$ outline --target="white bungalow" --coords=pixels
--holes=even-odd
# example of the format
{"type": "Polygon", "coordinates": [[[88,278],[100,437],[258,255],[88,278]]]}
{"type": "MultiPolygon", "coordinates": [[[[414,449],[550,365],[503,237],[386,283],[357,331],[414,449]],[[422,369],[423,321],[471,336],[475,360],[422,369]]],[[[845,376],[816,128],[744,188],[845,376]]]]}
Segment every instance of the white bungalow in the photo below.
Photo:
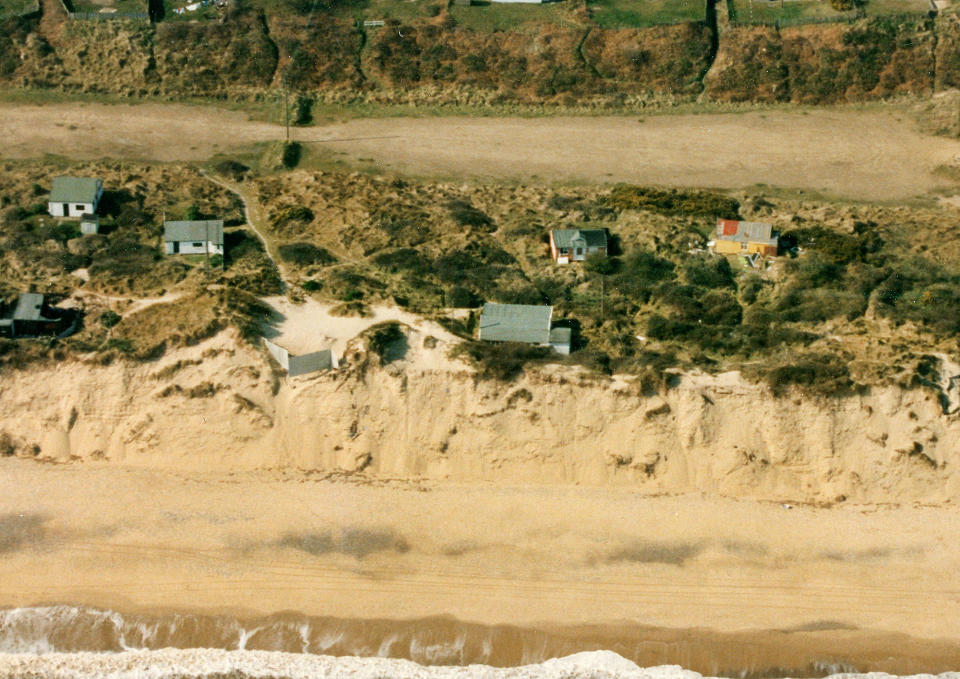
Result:
{"type": "Polygon", "coordinates": [[[48,211],[51,216],[58,217],[77,218],[87,215],[95,214],[103,193],[103,187],[102,180],[96,178],[63,176],[54,178],[48,204],[48,211]]]}
{"type": "Polygon", "coordinates": [[[166,254],[215,254],[224,255],[223,220],[203,220],[199,221],[164,221],[164,242],[166,254]]]}

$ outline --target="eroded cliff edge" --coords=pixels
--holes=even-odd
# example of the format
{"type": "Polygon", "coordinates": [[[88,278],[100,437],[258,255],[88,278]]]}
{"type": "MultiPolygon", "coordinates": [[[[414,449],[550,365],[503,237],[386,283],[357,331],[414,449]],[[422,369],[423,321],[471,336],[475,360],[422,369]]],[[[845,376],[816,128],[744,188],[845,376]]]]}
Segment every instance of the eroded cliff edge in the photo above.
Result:
{"type": "Polygon", "coordinates": [[[408,357],[384,365],[355,346],[345,369],[292,378],[281,375],[265,354],[224,333],[199,345],[174,351],[156,362],[70,363],[5,370],[0,385],[0,436],[4,453],[57,462],[134,465],[187,470],[232,470],[286,468],[384,478],[414,478],[461,483],[476,482],[617,485],[657,494],[699,492],[749,498],[804,502],[949,502],[960,493],[960,419],[944,407],[944,395],[922,388],[880,387],[852,396],[822,400],[795,394],[775,399],[767,386],[750,383],[737,373],[676,375],[668,388],[645,389],[633,378],[598,376],[572,371],[569,365],[538,368],[509,383],[479,380],[470,368],[446,361],[444,343],[427,350],[414,332],[408,357]]]}

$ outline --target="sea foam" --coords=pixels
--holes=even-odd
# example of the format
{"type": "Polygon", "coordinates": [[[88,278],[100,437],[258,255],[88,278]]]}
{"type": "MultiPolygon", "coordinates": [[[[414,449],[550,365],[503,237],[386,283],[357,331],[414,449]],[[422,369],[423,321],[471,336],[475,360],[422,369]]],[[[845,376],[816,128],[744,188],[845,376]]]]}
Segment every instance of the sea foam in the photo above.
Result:
{"type": "MultiPolygon", "coordinates": [[[[379,658],[335,657],[281,652],[211,649],[164,649],[149,651],[127,651],[116,653],[96,653],[0,654],[0,678],[74,679],[93,677],[108,679],[201,679],[207,677],[229,677],[233,679],[384,679],[558,679],[703,679],[702,675],[676,666],[641,667],[611,651],[584,652],[531,665],[507,668],[497,668],[484,665],[454,666],[423,666],[408,660],[379,658]]],[[[892,675],[880,673],[830,675],[835,679],[892,679],[892,675]]],[[[940,679],[960,679],[960,673],[951,672],[938,675],[940,679]]],[[[934,675],[911,675],[917,679],[932,679],[934,675]]]]}

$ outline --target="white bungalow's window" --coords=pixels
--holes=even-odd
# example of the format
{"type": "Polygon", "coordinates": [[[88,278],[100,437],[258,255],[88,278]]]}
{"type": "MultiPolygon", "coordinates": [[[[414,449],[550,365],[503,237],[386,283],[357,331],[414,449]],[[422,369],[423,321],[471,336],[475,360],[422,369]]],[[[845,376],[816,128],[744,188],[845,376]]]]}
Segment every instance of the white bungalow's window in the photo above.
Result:
{"type": "Polygon", "coordinates": [[[583,248],[578,247],[576,250],[575,254],[578,255],[582,255],[583,253],[583,248]]]}
{"type": "Polygon", "coordinates": [[[193,242],[192,245],[194,247],[202,247],[204,243],[200,242],[193,242]]]}
{"type": "Polygon", "coordinates": [[[560,253],[565,255],[568,254],[568,248],[560,248],[560,253]]]}
{"type": "Polygon", "coordinates": [[[74,209],[77,210],[81,211],[85,209],[85,206],[81,204],[78,204],[74,206],[74,209]]]}

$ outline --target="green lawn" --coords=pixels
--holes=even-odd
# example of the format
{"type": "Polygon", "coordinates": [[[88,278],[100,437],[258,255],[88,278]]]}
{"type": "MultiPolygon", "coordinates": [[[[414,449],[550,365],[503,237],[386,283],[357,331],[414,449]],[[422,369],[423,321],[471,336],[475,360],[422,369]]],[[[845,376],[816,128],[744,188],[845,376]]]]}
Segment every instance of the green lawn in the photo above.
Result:
{"type": "Polygon", "coordinates": [[[146,0],[70,0],[69,4],[75,12],[101,13],[102,9],[112,9],[119,13],[143,12],[147,12],[147,4],[146,0]]]}
{"type": "Polygon", "coordinates": [[[548,23],[571,26],[576,25],[569,15],[569,8],[563,3],[531,4],[508,4],[488,3],[469,6],[452,6],[449,11],[458,25],[480,32],[486,32],[516,30],[525,24],[534,23],[541,24],[548,23]]]}
{"type": "Polygon", "coordinates": [[[361,2],[356,2],[353,7],[349,10],[352,15],[365,20],[381,20],[396,19],[402,22],[409,22],[419,18],[431,16],[432,7],[439,7],[437,0],[366,0],[361,2]]]}
{"type": "MultiPolygon", "coordinates": [[[[741,23],[772,23],[779,20],[782,24],[801,23],[808,21],[852,19],[858,15],[856,11],[839,12],[833,9],[828,0],[733,0],[737,21],[741,23]]],[[[929,11],[929,2],[925,0],[867,0],[862,10],[869,16],[879,16],[891,14],[921,14],[929,11]]]]}
{"type": "Polygon", "coordinates": [[[672,24],[691,21],[702,21],[705,17],[705,3],[701,0],[588,0],[588,6],[594,22],[599,26],[605,28],[624,28],[643,27],[661,24],[672,24]]]}

